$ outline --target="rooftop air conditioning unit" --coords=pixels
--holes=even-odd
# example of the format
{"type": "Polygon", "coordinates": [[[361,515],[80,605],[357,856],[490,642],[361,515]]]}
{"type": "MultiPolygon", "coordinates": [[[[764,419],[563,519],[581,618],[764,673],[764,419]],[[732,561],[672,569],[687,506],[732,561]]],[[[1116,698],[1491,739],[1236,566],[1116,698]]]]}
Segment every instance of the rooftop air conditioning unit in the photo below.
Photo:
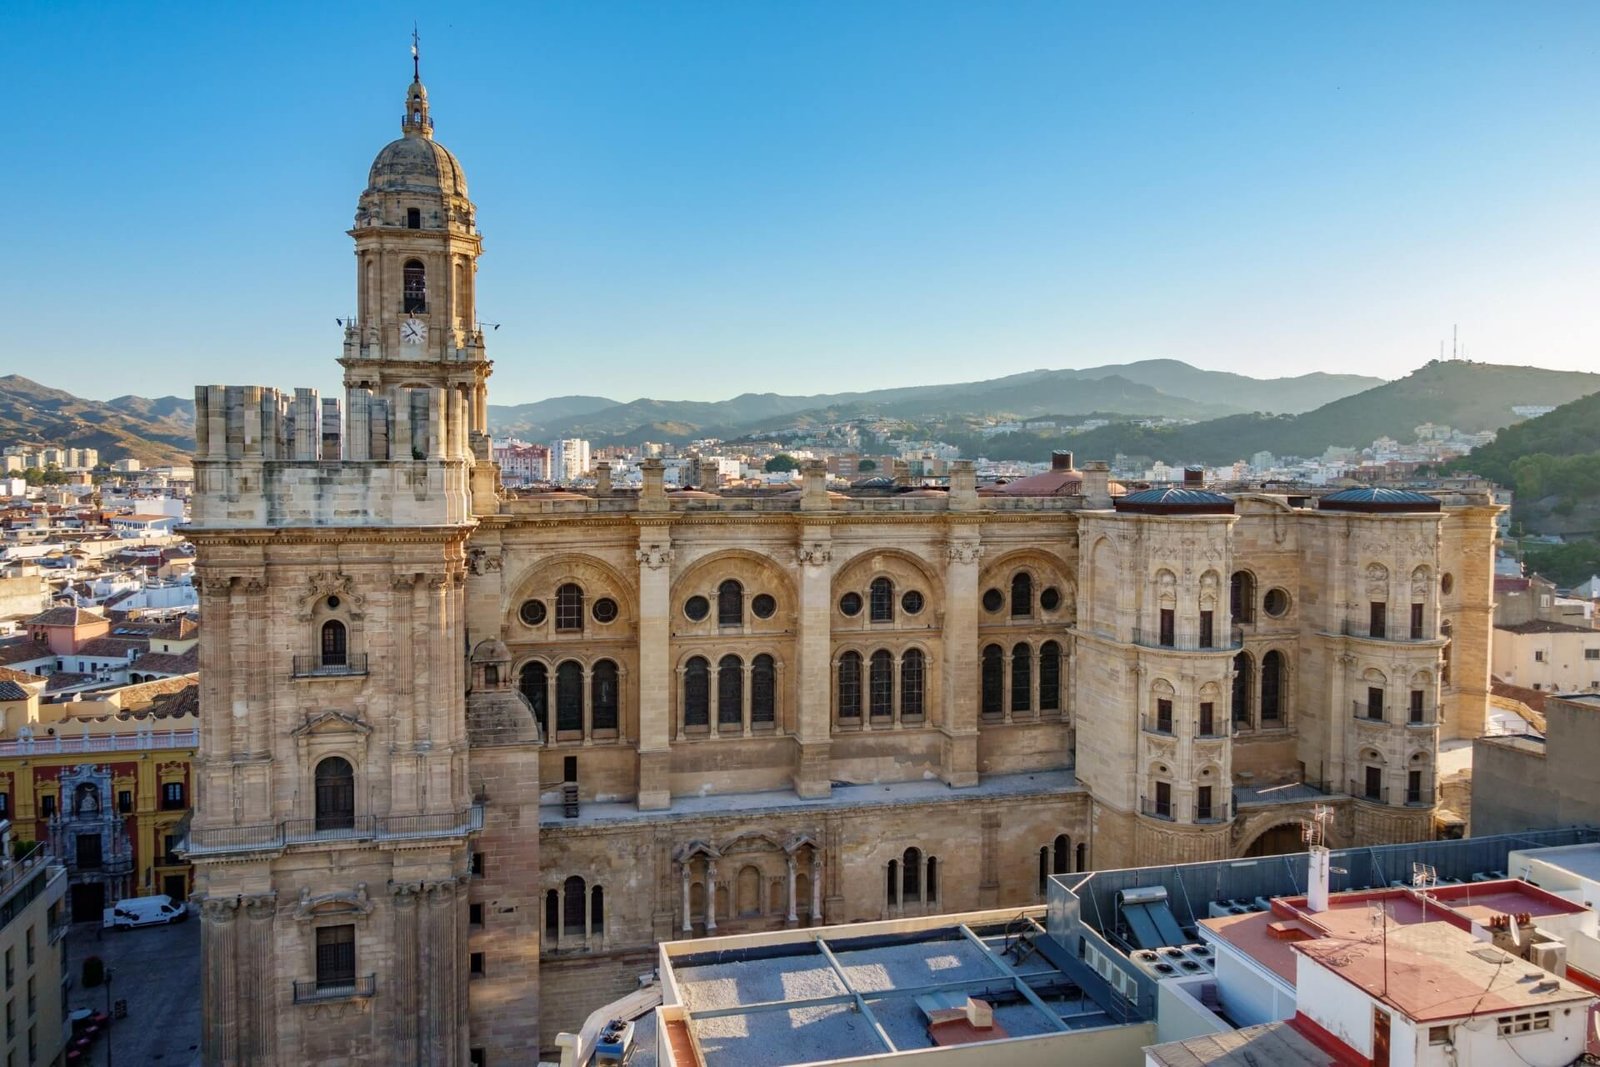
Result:
{"type": "Polygon", "coordinates": [[[1548,973],[1564,977],[1567,972],[1567,944],[1559,941],[1549,941],[1530,945],[1529,961],[1548,973]]]}

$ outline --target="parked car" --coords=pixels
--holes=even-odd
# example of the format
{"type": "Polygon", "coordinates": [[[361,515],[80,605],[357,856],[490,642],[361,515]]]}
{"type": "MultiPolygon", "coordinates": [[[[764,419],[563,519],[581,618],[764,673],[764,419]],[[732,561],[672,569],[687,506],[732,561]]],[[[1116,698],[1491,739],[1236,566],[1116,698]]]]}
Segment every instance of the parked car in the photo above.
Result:
{"type": "Polygon", "coordinates": [[[185,921],[188,917],[187,907],[165,895],[153,895],[122,900],[103,911],[103,928],[128,929],[142,926],[167,924],[185,921]]]}

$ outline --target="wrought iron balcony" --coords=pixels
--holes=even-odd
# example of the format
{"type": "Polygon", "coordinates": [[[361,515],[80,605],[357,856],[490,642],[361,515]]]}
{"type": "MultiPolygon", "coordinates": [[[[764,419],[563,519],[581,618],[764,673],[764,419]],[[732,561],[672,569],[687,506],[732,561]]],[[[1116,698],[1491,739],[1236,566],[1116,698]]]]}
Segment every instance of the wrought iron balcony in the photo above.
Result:
{"type": "Polygon", "coordinates": [[[179,825],[180,842],[177,853],[186,860],[230,853],[283,850],[287,847],[347,842],[392,841],[456,837],[480,831],[483,825],[483,807],[478,803],[460,811],[408,815],[301,818],[277,822],[198,829],[192,828],[192,812],[179,825]]]}
{"type": "Polygon", "coordinates": [[[1374,629],[1369,622],[1358,622],[1342,619],[1338,631],[1339,635],[1361,639],[1396,643],[1425,644],[1440,641],[1440,636],[1429,632],[1430,628],[1424,627],[1418,630],[1412,630],[1409,626],[1399,627],[1385,625],[1374,629]]]}
{"type": "Polygon", "coordinates": [[[1200,635],[1193,633],[1182,633],[1164,634],[1157,630],[1149,630],[1136,627],[1132,629],[1131,643],[1146,648],[1190,652],[1236,652],[1243,647],[1243,633],[1239,627],[1232,627],[1225,633],[1213,634],[1210,643],[1202,643],[1200,635]]]}
{"type": "Polygon", "coordinates": [[[371,997],[375,995],[375,973],[364,976],[357,976],[342,982],[293,981],[293,1002],[297,1004],[371,997]]]}
{"type": "Polygon", "coordinates": [[[367,657],[365,653],[349,653],[336,657],[325,657],[314,655],[297,655],[293,657],[292,678],[317,678],[363,676],[368,674],[367,657]]]}
{"type": "Polygon", "coordinates": [[[1164,802],[1144,797],[1140,797],[1140,810],[1143,815],[1164,820],[1174,820],[1174,806],[1170,801],[1164,802]]]}
{"type": "Polygon", "coordinates": [[[1353,717],[1361,721],[1381,724],[1389,722],[1388,715],[1388,709],[1383,705],[1372,705],[1365,701],[1352,701],[1353,717]]]}
{"type": "Polygon", "coordinates": [[[1375,789],[1369,788],[1367,784],[1352,779],[1349,783],[1349,795],[1355,798],[1381,804],[1387,804],[1389,791],[1387,786],[1380,786],[1375,789]]]}
{"type": "Polygon", "coordinates": [[[1197,806],[1195,822],[1203,824],[1218,824],[1230,821],[1231,816],[1229,810],[1229,805],[1225,802],[1206,808],[1197,806]]]}

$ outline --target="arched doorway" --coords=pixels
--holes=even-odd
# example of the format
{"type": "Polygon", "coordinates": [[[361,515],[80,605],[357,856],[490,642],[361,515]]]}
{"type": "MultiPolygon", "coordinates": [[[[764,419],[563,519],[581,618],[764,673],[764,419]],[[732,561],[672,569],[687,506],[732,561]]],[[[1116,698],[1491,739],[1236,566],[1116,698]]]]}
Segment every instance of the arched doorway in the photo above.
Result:
{"type": "Polygon", "coordinates": [[[1305,851],[1305,846],[1300,825],[1296,823],[1283,823],[1270,828],[1256,837],[1244,854],[1248,857],[1269,856],[1305,851]]]}

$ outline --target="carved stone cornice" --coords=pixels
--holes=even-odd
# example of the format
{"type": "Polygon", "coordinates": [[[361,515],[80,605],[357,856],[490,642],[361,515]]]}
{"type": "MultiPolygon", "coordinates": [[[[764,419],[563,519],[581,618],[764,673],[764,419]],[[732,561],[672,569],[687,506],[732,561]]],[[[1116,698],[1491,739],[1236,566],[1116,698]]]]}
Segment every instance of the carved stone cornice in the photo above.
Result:
{"type": "Polygon", "coordinates": [[[675,559],[675,551],[671,546],[658,543],[653,543],[647,546],[641,546],[635,550],[635,558],[637,562],[651,570],[657,570],[671,565],[675,559]]]}
{"type": "Polygon", "coordinates": [[[802,545],[796,548],[795,553],[796,564],[805,567],[823,567],[830,563],[832,559],[831,549],[820,542],[813,542],[808,545],[802,545]]]}
{"type": "Polygon", "coordinates": [[[317,896],[312,895],[309,888],[303,887],[293,914],[294,919],[308,921],[316,917],[319,908],[327,908],[335,913],[369,915],[375,907],[367,892],[367,884],[362,882],[357,884],[353,891],[337,891],[317,896]]]}
{"type": "Polygon", "coordinates": [[[946,556],[948,561],[953,564],[974,565],[978,563],[984,553],[984,547],[976,542],[962,541],[948,544],[946,548],[946,556]]]}

